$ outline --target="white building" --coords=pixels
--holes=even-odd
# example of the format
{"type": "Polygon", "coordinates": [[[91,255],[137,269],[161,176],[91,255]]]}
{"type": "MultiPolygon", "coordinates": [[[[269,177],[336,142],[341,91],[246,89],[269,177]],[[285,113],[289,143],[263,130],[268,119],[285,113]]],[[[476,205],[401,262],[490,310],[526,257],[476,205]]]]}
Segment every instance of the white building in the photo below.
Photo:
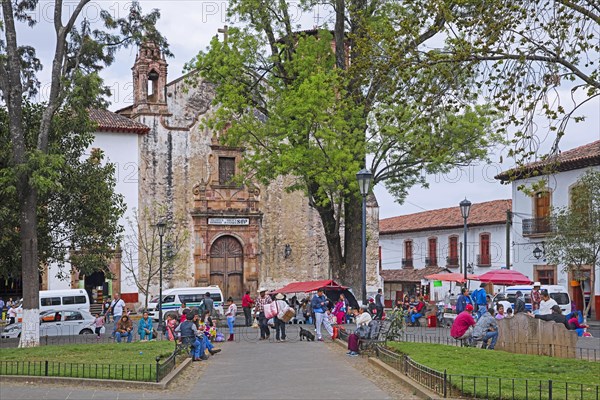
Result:
{"type": "MultiPolygon", "coordinates": [[[[424,281],[424,276],[446,270],[453,272],[462,272],[463,244],[464,233],[462,216],[457,202],[453,207],[388,218],[380,221],[381,273],[384,280],[385,298],[394,302],[405,294],[413,294],[417,292],[429,295],[430,299],[440,298],[450,288],[446,285],[433,292],[431,283],[424,281]]],[[[506,267],[506,228],[507,212],[511,210],[511,200],[496,200],[472,205],[468,220],[467,243],[467,269],[469,273],[481,274],[493,269],[506,267]]]]}
{"type": "MultiPolygon", "coordinates": [[[[90,149],[99,148],[104,152],[104,161],[115,164],[116,180],[115,192],[122,195],[127,209],[119,222],[125,229],[129,229],[127,218],[133,220],[134,211],[138,206],[139,195],[138,182],[140,159],[140,154],[139,150],[141,137],[149,132],[149,127],[133,120],[106,110],[90,110],[90,119],[98,124],[90,149]]],[[[106,278],[104,273],[100,271],[88,276],[81,276],[77,273],[71,274],[71,280],[62,280],[57,278],[58,272],[55,265],[49,265],[47,274],[44,274],[43,289],[85,288],[92,295],[97,298],[99,294],[105,296],[121,291],[124,301],[134,303],[138,301],[138,290],[130,279],[126,279],[126,274],[121,265],[121,254],[117,253],[109,266],[113,279],[106,278]]],[[[138,236],[135,232],[124,232],[124,235],[138,236]]]]}
{"type": "MultiPolygon", "coordinates": [[[[552,208],[559,208],[569,206],[578,179],[589,169],[600,170],[600,140],[595,142],[563,152],[542,162],[537,162],[526,165],[523,170],[512,170],[504,172],[495,178],[505,182],[512,180],[513,242],[513,268],[542,284],[556,284],[566,287],[580,310],[582,305],[581,290],[573,286],[571,273],[564,271],[564,265],[548,265],[543,256],[545,238],[551,233],[553,228],[549,218],[552,208]],[[547,184],[530,196],[518,188],[522,186],[529,187],[543,180],[547,184]],[[533,255],[536,248],[541,251],[537,252],[539,259],[533,255]],[[552,174],[547,176],[547,170],[551,170],[552,174]],[[532,178],[526,176],[538,175],[532,178]]],[[[594,304],[596,319],[600,319],[600,280],[596,279],[594,304]]],[[[590,279],[583,283],[586,296],[591,296],[590,279]]],[[[598,265],[595,269],[590,266],[586,269],[588,275],[598,273],[598,265]]]]}

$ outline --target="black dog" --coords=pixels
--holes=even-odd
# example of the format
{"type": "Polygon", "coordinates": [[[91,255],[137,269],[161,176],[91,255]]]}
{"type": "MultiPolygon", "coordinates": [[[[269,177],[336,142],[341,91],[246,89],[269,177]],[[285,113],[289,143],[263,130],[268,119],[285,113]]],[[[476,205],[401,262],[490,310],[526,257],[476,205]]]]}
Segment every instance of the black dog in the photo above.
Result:
{"type": "Polygon", "coordinates": [[[300,329],[300,335],[299,333],[300,341],[302,341],[304,337],[307,341],[314,341],[315,339],[315,338],[314,334],[307,330],[302,328],[303,327],[299,327],[300,329]]]}

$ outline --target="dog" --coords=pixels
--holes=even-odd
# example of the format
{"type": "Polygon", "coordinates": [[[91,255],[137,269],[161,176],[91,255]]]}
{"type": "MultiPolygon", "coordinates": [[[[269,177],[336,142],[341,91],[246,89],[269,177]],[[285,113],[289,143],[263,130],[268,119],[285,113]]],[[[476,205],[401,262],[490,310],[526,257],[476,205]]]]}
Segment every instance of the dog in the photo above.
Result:
{"type": "Polygon", "coordinates": [[[307,341],[314,341],[315,339],[315,338],[314,334],[307,330],[302,328],[303,327],[299,327],[300,329],[300,335],[299,333],[300,341],[302,341],[304,337],[307,341]]]}

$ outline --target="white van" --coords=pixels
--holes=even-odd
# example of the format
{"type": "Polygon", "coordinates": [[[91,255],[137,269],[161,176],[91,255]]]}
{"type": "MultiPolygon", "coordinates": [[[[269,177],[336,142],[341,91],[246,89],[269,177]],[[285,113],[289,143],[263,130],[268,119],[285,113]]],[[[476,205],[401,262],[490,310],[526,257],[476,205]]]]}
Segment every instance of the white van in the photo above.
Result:
{"type": "MultiPolygon", "coordinates": [[[[206,293],[209,292],[214,304],[215,311],[219,316],[223,316],[223,295],[221,290],[217,285],[202,287],[176,288],[164,290],[163,295],[162,307],[163,311],[163,319],[168,314],[173,314],[177,315],[179,309],[182,303],[186,303],[189,308],[199,307],[206,293]]],[[[155,320],[158,320],[159,313],[157,309],[158,303],[158,295],[148,303],[148,312],[150,317],[155,320]]]]}
{"type": "MultiPolygon", "coordinates": [[[[504,292],[499,293],[494,299],[494,303],[497,303],[501,301],[510,303],[511,307],[514,307],[514,302],[517,291],[521,291],[524,297],[526,310],[531,311],[532,307],[530,294],[533,288],[533,285],[520,285],[516,286],[511,286],[506,288],[504,292]]],[[[571,313],[571,300],[568,291],[564,287],[557,285],[542,285],[540,290],[546,289],[552,299],[554,299],[560,307],[564,315],[571,313]]]]}
{"type": "MultiPolygon", "coordinates": [[[[78,309],[76,310],[90,311],[90,301],[87,291],[83,289],[65,289],[63,290],[51,290],[39,291],[39,310],[41,311],[52,310],[57,311],[78,309]]],[[[17,321],[21,323],[22,315],[22,306],[17,309],[17,321]]]]}

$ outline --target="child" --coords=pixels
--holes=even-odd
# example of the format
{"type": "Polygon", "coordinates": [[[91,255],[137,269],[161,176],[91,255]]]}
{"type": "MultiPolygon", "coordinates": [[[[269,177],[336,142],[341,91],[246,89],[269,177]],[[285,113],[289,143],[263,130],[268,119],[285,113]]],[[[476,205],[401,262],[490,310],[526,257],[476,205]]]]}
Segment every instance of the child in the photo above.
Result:
{"type": "Polygon", "coordinates": [[[170,342],[175,340],[175,329],[177,325],[177,321],[176,320],[173,316],[172,314],[168,314],[166,318],[167,335],[170,342]]]}
{"type": "Polygon", "coordinates": [[[505,318],[509,319],[514,317],[512,308],[508,308],[506,312],[506,314],[505,318]]]}
{"type": "Polygon", "coordinates": [[[98,339],[100,339],[101,331],[104,326],[105,322],[105,318],[98,313],[95,314],[95,319],[93,323],[93,324],[95,328],[95,335],[96,333],[98,339]]]}

